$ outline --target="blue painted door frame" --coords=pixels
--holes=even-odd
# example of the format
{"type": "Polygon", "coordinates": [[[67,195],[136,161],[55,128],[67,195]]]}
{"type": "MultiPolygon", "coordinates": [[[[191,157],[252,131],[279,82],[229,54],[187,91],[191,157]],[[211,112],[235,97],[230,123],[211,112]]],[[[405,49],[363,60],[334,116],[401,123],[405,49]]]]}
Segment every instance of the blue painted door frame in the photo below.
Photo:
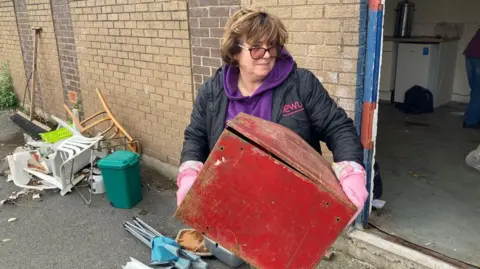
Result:
{"type": "Polygon", "coordinates": [[[357,77],[363,80],[360,87],[357,90],[357,100],[361,100],[356,107],[356,116],[357,128],[361,136],[362,142],[364,149],[364,162],[367,173],[367,188],[371,196],[366,201],[364,209],[355,222],[357,227],[365,228],[368,224],[368,219],[371,209],[371,198],[373,190],[373,180],[374,172],[373,168],[374,160],[374,138],[376,130],[376,123],[374,120],[376,116],[380,75],[382,45],[383,41],[384,7],[385,0],[366,0],[361,4],[368,7],[365,12],[361,12],[360,21],[360,41],[364,35],[364,42],[363,53],[359,53],[359,61],[364,63],[363,69],[357,77]],[[362,34],[362,26],[366,31],[366,35],[362,34]]]}

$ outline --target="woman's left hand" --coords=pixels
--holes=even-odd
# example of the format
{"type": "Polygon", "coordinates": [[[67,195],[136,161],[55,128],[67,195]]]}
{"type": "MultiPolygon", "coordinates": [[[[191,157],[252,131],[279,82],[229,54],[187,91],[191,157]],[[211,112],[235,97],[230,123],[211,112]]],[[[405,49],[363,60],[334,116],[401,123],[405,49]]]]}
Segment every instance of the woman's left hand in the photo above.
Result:
{"type": "Polygon", "coordinates": [[[357,211],[353,217],[348,224],[349,225],[353,222],[362,211],[366,200],[368,197],[368,192],[366,188],[366,172],[364,168],[359,164],[355,162],[349,161],[343,161],[345,162],[333,163],[332,167],[341,185],[344,192],[351,202],[357,207],[357,211]]]}

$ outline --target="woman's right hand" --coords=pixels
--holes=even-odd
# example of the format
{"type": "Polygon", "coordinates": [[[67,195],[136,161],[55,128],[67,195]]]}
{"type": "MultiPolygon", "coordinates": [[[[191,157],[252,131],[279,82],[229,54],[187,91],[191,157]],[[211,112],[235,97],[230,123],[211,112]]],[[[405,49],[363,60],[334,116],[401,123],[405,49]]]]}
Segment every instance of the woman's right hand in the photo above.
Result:
{"type": "Polygon", "coordinates": [[[179,170],[179,174],[177,178],[177,183],[178,187],[177,194],[177,206],[179,206],[184,199],[186,195],[195,181],[199,173],[203,166],[203,163],[196,161],[186,161],[180,166],[179,170]]]}

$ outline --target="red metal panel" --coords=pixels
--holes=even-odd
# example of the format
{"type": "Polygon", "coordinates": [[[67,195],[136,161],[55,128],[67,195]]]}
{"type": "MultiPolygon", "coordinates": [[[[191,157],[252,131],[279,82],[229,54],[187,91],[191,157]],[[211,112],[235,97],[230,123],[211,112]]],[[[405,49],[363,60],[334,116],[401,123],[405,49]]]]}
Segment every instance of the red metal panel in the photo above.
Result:
{"type": "Polygon", "coordinates": [[[230,250],[257,268],[274,269],[286,268],[299,269],[315,268],[326,251],[333,243],[355,212],[355,207],[344,196],[332,171],[321,157],[311,153],[307,144],[300,142],[301,138],[287,131],[284,127],[241,114],[236,118],[229,129],[225,130],[208,159],[197,180],[176,212],[176,216],[187,224],[204,233],[224,247],[230,250]],[[303,172],[315,173],[315,180],[305,176],[303,172]],[[291,138],[290,142],[285,142],[286,137],[291,138]],[[275,154],[282,154],[283,159],[275,154]],[[316,174],[314,167],[319,167],[316,174]],[[254,141],[245,138],[250,136],[254,141]],[[312,165],[307,169],[305,164],[312,165]]]}
{"type": "Polygon", "coordinates": [[[228,123],[228,126],[237,131],[250,140],[254,141],[280,159],[293,167],[309,178],[330,189],[334,192],[339,194],[341,200],[348,204],[349,200],[344,194],[334,174],[330,172],[330,164],[304,140],[295,133],[286,127],[245,114],[241,114],[228,123]]]}

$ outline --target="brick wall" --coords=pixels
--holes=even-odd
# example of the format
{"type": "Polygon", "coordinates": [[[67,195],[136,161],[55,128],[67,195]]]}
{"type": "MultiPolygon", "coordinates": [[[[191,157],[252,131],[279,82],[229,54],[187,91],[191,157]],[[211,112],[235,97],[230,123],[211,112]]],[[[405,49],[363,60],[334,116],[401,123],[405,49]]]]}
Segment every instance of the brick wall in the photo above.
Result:
{"type": "Polygon", "coordinates": [[[59,61],[64,98],[65,102],[70,105],[76,101],[80,107],[80,111],[82,111],[80,91],[80,81],[78,72],[77,57],[73,29],[68,0],[58,0],[51,2],[54,26],[59,57],[59,61]],[[74,92],[73,98],[70,98],[69,92],[74,92]]]}
{"type": "MultiPolygon", "coordinates": [[[[33,42],[31,38],[31,28],[28,17],[27,3],[26,0],[19,0],[14,2],[15,14],[15,18],[17,22],[18,32],[21,49],[22,56],[24,68],[24,73],[27,80],[31,78],[32,71],[32,64],[33,58],[32,54],[26,52],[33,51],[33,42]]],[[[24,99],[28,102],[29,95],[24,99]]],[[[24,92],[22,92],[20,97],[23,97],[24,92]]],[[[15,90],[18,91],[18,89],[15,90]]]]}
{"type": "MultiPolygon", "coordinates": [[[[3,24],[0,57],[10,59],[15,70],[14,78],[17,92],[23,91],[26,76],[31,72],[32,41],[30,27],[39,26],[43,28],[39,42],[38,55],[39,83],[42,99],[40,104],[49,112],[61,116],[65,114],[62,107],[65,98],[64,89],[71,89],[80,94],[85,117],[102,109],[94,90],[100,89],[117,118],[133,136],[141,142],[144,153],[170,164],[178,165],[185,127],[189,120],[192,107],[193,92],[221,65],[219,48],[224,26],[228,18],[242,6],[252,5],[251,0],[190,0],[188,7],[186,1],[124,0],[61,0],[57,1],[37,0],[16,0],[14,13],[11,1],[0,0],[0,11],[5,15],[0,20],[3,24]],[[15,34],[15,13],[19,34],[15,34]]],[[[365,32],[359,32],[359,23],[366,13],[361,0],[262,0],[255,2],[281,17],[289,30],[290,40],[287,47],[293,55],[299,66],[311,69],[323,83],[334,99],[353,117],[355,109],[360,102],[355,100],[356,91],[363,86],[361,80],[363,63],[359,55],[363,50],[365,32]]]]}
{"type": "MultiPolygon", "coordinates": [[[[252,2],[262,5],[269,11],[280,17],[286,25],[289,35],[289,43],[286,47],[293,55],[298,65],[312,70],[321,81],[332,97],[353,117],[355,108],[355,92],[357,84],[356,74],[359,49],[359,20],[361,8],[360,0],[267,0],[252,2]]],[[[253,3],[248,0],[242,0],[242,7],[253,3]]]]}
{"type": "Polygon", "coordinates": [[[216,70],[222,63],[219,49],[222,36],[224,32],[224,28],[229,16],[233,15],[240,7],[240,0],[192,0],[189,6],[191,42],[192,50],[192,65],[194,85],[197,91],[200,85],[213,75],[216,70]]]}
{"type": "Polygon", "coordinates": [[[97,86],[103,93],[117,118],[131,134],[135,138],[141,141],[144,153],[168,163],[178,165],[184,129],[189,120],[192,104],[192,82],[187,10],[186,1],[123,0],[82,0],[80,1],[70,1],[70,11],[72,18],[76,44],[84,111],[87,116],[101,108],[94,90],[97,86]]]}
{"type": "MultiPolygon", "coordinates": [[[[29,27],[41,27],[42,29],[38,38],[37,43],[37,97],[36,107],[48,113],[39,115],[43,117],[52,114],[60,116],[66,115],[62,106],[64,101],[62,91],[62,85],[61,81],[57,48],[52,16],[52,12],[49,0],[37,0],[33,1],[28,1],[26,6],[27,10],[29,27]]],[[[25,43],[23,53],[27,61],[26,69],[29,77],[31,71],[31,64],[33,60],[33,38],[31,29],[27,34],[26,24],[21,33],[22,39],[22,43],[25,43]]]]}
{"type": "MultiPolygon", "coordinates": [[[[199,87],[213,72],[220,64],[220,60],[218,50],[223,30],[218,28],[224,26],[227,16],[238,9],[239,5],[245,7],[253,4],[265,7],[267,11],[274,13],[282,19],[289,32],[289,42],[286,47],[293,55],[299,67],[304,67],[313,71],[339,105],[345,109],[350,117],[355,118],[356,98],[356,91],[362,82],[360,69],[363,65],[357,57],[363,48],[363,42],[359,24],[361,12],[365,7],[361,5],[362,0],[261,0],[257,1],[243,0],[239,4],[238,0],[197,0],[190,3],[190,21],[192,41],[193,68],[195,88],[199,87]]],[[[322,142],[322,148],[327,159],[332,160],[331,152],[322,142]]]]}
{"type": "Polygon", "coordinates": [[[13,80],[15,91],[21,102],[23,99],[23,94],[26,83],[25,72],[21,49],[21,46],[17,26],[15,14],[15,9],[12,1],[8,0],[2,0],[0,3],[0,64],[8,61],[10,70],[13,80]]]}

